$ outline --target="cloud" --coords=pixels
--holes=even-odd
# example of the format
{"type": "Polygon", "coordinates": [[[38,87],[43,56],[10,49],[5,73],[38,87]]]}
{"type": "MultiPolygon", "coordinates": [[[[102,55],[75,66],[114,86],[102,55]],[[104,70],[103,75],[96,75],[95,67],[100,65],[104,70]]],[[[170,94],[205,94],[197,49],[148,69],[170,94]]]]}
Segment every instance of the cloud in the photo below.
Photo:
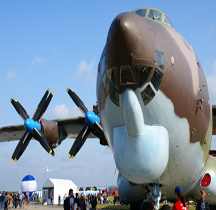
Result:
{"type": "Polygon", "coordinates": [[[84,60],[83,60],[79,63],[78,68],[73,79],[81,79],[87,82],[89,82],[93,81],[95,84],[96,77],[96,73],[94,71],[95,61],[93,61],[89,64],[84,60]]]}
{"type": "Polygon", "coordinates": [[[80,108],[75,107],[71,108],[69,108],[64,104],[60,104],[62,105],[56,105],[53,109],[46,111],[48,112],[44,115],[48,118],[53,118],[51,119],[58,118],[68,118],[78,116],[83,116],[83,115],[79,109],[80,108]]]}
{"type": "Polygon", "coordinates": [[[215,104],[216,104],[216,82],[215,84],[216,78],[216,60],[215,60],[212,67],[212,71],[211,71],[210,75],[207,76],[208,86],[210,91],[212,103],[215,104]]]}
{"type": "Polygon", "coordinates": [[[18,78],[14,70],[12,69],[10,70],[8,70],[5,76],[5,79],[9,80],[18,79],[18,78]]]}
{"type": "Polygon", "coordinates": [[[45,59],[38,56],[34,56],[34,58],[31,63],[30,65],[30,69],[34,68],[35,65],[39,64],[43,64],[45,61],[45,59]]]}

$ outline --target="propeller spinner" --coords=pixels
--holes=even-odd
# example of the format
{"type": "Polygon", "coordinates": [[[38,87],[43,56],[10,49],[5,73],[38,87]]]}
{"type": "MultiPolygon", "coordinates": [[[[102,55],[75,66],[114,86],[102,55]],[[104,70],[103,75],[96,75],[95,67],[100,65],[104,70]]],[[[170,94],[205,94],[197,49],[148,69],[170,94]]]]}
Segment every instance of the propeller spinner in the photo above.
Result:
{"type": "Polygon", "coordinates": [[[26,111],[18,101],[11,98],[11,102],[14,107],[18,113],[24,121],[24,126],[26,130],[26,131],[20,140],[12,156],[11,160],[13,163],[14,159],[16,163],[18,159],[19,159],[27,147],[32,137],[35,137],[40,143],[45,150],[50,154],[55,155],[50,143],[44,135],[41,130],[42,128],[40,121],[48,106],[54,94],[52,91],[49,95],[49,89],[47,89],[36,110],[32,118],[31,119],[26,111]]]}
{"type": "Polygon", "coordinates": [[[92,111],[88,111],[87,107],[85,105],[80,98],[76,95],[74,91],[73,91],[68,88],[67,91],[70,96],[74,102],[81,111],[85,116],[85,121],[86,123],[78,135],[74,142],[68,155],[70,159],[71,158],[74,158],[85,142],[88,137],[90,133],[94,133],[92,134],[95,135],[95,129],[97,132],[97,136],[105,142],[107,143],[107,141],[103,131],[103,129],[100,125],[100,120],[99,116],[92,111]]]}

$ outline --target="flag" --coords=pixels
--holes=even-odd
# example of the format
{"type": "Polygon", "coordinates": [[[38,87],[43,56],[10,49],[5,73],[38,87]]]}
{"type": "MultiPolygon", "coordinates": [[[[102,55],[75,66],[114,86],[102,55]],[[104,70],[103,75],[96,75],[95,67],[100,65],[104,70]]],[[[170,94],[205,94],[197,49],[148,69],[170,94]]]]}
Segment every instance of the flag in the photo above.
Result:
{"type": "Polygon", "coordinates": [[[51,172],[51,171],[48,167],[47,165],[47,172],[51,172]]]}

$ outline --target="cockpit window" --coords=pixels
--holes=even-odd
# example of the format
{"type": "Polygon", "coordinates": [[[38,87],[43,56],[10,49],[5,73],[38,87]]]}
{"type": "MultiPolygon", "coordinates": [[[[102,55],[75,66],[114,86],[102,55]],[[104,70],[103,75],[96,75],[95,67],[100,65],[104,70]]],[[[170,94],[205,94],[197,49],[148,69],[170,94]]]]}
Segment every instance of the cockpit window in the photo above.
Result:
{"type": "Polygon", "coordinates": [[[140,88],[141,87],[146,83],[148,79],[151,74],[153,68],[151,67],[140,65],[135,65],[134,68],[137,76],[138,78],[140,88]]]}
{"type": "Polygon", "coordinates": [[[148,7],[143,7],[145,8],[140,8],[132,11],[132,13],[134,13],[144,18],[150,19],[148,18],[150,18],[154,20],[157,20],[164,24],[164,25],[173,27],[174,28],[171,22],[166,15],[166,14],[161,11],[157,9],[148,7]]]}
{"type": "Polygon", "coordinates": [[[170,21],[166,15],[164,17],[164,22],[172,26],[173,27],[172,23],[170,21]]]}
{"type": "Polygon", "coordinates": [[[143,102],[145,106],[152,100],[155,95],[154,91],[153,90],[149,84],[141,93],[141,95],[143,102]]]}
{"type": "Polygon", "coordinates": [[[119,106],[119,95],[113,88],[112,86],[110,89],[110,98],[115,105],[119,106]]]}
{"type": "Polygon", "coordinates": [[[154,10],[151,9],[149,13],[148,17],[156,20],[161,20],[161,17],[162,13],[158,11],[154,10]]]}
{"type": "Polygon", "coordinates": [[[160,68],[164,70],[164,53],[159,51],[156,51],[156,65],[160,67],[160,68]]]}
{"type": "Polygon", "coordinates": [[[121,66],[120,73],[120,82],[122,85],[126,85],[135,84],[135,81],[134,76],[132,72],[131,67],[128,65],[124,65],[126,66],[121,66]]]}
{"type": "Polygon", "coordinates": [[[140,17],[145,17],[146,13],[147,10],[145,9],[140,9],[135,12],[135,14],[142,16],[140,17]]]}
{"type": "Polygon", "coordinates": [[[114,68],[110,68],[108,71],[108,77],[111,83],[112,83],[114,87],[118,89],[117,84],[117,73],[118,71],[117,67],[112,67],[114,68]]]}
{"type": "Polygon", "coordinates": [[[153,76],[151,80],[151,82],[156,90],[158,91],[160,85],[163,75],[163,73],[157,69],[155,69],[153,76]]]}

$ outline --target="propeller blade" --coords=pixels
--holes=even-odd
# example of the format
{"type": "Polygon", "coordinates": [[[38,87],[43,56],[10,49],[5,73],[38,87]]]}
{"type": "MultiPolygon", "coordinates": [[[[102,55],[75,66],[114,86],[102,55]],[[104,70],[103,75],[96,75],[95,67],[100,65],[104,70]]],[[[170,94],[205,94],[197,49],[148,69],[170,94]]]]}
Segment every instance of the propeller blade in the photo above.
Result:
{"type": "Polygon", "coordinates": [[[26,148],[28,144],[26,143],[24,143],[30,141],[31,137],[32,139],[32,134],[27,131],[26,131],[20,140],[12,156],[11,160],[13,163],[14,159],[16,163],[17,159],[18,161],[17,157],[19,158],[22,154],[26,148]],[[21,151],[21,155],[20,153],[21,151]]]}
{"type": "Polygon", "coordinates": [[[22,146],[20,151],[17,156],[15,160],[15,162],[17,162],[27,147],[30,141],[33,136],[30,132],[24,143],[23,142],[23,146],[22,146]]]}
{"type": "Polygon", "coordinates": [[[37,119],[34,120],[36,121],[40,121],[47,108],[48,107],[51,100],[54,94],[54,92],[51,92],[48,97],[44,104],[44,105],[40,113],[40,115],[39,113],[37,119]]]}
{"type": "Polygon", "coordinates": [[[82,101],[75,93],[75,92],[68,88],[67,87],[67,91],[70,96],[74,102],[84,115],[88,112],[88,110],[84,103],[82,101]]]}
{"type": "Polygon", "coordinates": [[[47,97],[49,93],[49,89],[48,88],[44,95],[39,104],[32,118],[35,122],[37,118],[38,119],[41,117],[39,116],[43,108],[46,101],[47,97]]]}
{"type": "Polygon", "coordinates": [[[106,143],[107,143],[108,146],[108,144],[106,138],[104,134],[103,128],[101,126],[97,121],[95,121],[94,126],[97,131],[98,132],[101,139],[106,143]]]}
{"type": "Polygon", "coordinates": [[[41,131],[36,129],[35,127],[33,130],[33,132],[37,140],[39,140],[39,141],[42,146],[48,153],[53,155],[54,156],[55,154],[49,142],[42,132],[41,131]]]}
{"type": "Polygon", "coordinates": [[[69,152],[68,156],[69,156],[70,159],[71,157],[74,158],[75,156],[79,151],[85,142],[91,131],[91,129],[86,123],[85,126],[84,126],[79,134],[75,140],[73,145],[70,151],[69,152]]]}
{"type": "Polygon", "coordinates": [[[26,111],[19,102],[18,100],[15,100],[11,98],[11,100],[10,100],[12,104],[16,110],[23,120],[25,120],[29,118],[30,118],[27,112],[26,111]]]}

